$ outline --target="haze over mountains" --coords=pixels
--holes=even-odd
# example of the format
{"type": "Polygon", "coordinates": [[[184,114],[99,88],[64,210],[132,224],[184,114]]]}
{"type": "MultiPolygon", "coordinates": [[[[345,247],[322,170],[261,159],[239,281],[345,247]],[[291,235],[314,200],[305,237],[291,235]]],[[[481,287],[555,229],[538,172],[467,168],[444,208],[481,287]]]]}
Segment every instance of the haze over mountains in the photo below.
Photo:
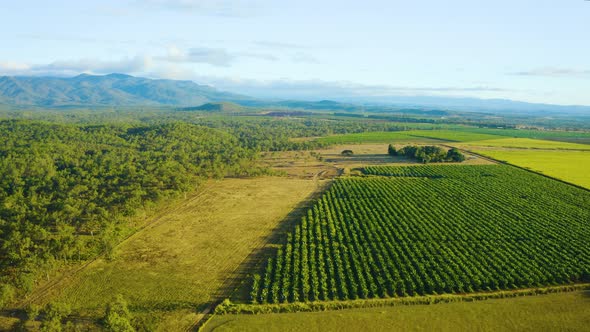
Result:
{"type": "Polygon", "coordinates": [[[44,106],[48,107],[65,106],[152,106],[167,105],[182,106],[199,105],[211,101],[235,101],[252,99],[245,96],[219,91],[209,86],[199,85],[191,81],[152,79],[137,77],[121,74],[112,74],[101,76],[82,74],[71,78],[49,77],[0,77],[0,104],[19,106],[44,106]]]}
{"type": "Polygon", "coordinates": [[[166,106],[193,107],[212,102],[232,102],[246,106],[284,107],[289,108],[351,111],[359,109],[360,105],[393,105],[401,107],[421,107],[463,111],[508,112],[531,113],[551,115],[568,114],[590,115],[590,106],[569,106],[531,103],[502,99],[487,99],[434,96],[394,96],[372,97],[355,96],[345,97],[325,96],[325,99],[334,99],[338,102],[325,100],[321,101],[279,100],[259,99],[234,93],[221,91],[206,85],[200,85],[191,81],[151,79],[115,73],[103,76],[83,74],[71,78],[55,77],[39,77],[5,76],[0,77],[0,105],[23,107],[31,106],[40,107],[93,106],[166,106]]]}

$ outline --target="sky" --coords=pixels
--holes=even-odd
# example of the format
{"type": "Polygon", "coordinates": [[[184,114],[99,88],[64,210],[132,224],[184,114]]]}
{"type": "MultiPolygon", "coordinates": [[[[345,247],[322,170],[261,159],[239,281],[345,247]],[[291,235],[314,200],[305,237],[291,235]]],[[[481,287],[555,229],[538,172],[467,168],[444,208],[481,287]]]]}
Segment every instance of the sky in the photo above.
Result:
{"type": "Polygon", "coordinates": [[[0,75],[73,76],[83,73],[106,74],[114,72],[146,77],[191,80],[221,89],[260,97],[322,99],[351,96],[406,96],[421,95],[495,98],[568,105],[590,105],[590,0],[507,0],[485,1],[461,0],[316,1],[252,0],[122,0],[82,1],[0,0],[0,75]]]}

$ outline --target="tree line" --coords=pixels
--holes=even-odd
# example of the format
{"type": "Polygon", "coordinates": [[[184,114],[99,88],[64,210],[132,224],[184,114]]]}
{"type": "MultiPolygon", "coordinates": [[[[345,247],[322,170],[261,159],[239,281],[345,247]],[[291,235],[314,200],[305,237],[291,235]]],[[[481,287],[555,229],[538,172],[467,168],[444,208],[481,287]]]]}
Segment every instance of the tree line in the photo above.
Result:
{"type": "Polygon", "coordinates": [[[438,146],[419,146],[411,145],[403,147],[397,150],[392,144],[389,144],[388,149],[388,154],[392,156],[404,156],[408,158],[411,158],[423,163],[436,162],[462,162],[465,160],[465,156],[456,148],[452,148],[446,151],[442,148],[438,146]]]}

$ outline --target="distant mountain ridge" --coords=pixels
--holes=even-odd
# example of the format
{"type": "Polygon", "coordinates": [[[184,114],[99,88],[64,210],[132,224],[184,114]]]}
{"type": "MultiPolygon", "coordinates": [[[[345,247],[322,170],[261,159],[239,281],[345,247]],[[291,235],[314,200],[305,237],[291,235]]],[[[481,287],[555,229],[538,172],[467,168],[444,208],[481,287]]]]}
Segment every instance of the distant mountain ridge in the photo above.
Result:
{"type": "Polygon", "coordinates": [[[95,75],[82,74],[71,78],[49,77],[32,77],[4,76],[0,77],[0,104],[19,106],[43,106],[48,107],[71,106],[157,106],[162,105],[185,106],[192,106],[214,101],[239,101],[252,99],[246,96],[217,90],[209,86],[201,85],[188,81],[142,78],[123,74],[95,75]]]}
{"type": "MultiPolygon", "coordinates": [[[[115,106],[174,106],[185,110],[213,112],[238,112],[243,111],[242,107],[317,110],[353,112],[400,112],[407,113],[413,110],[420,113],[424,111],[434,112],[455,111],[503,114],[516,114],[546,116],[572,115],[590,117],[590,106],[539,104],[503,99],[484,99],[465,97],[433,96],[385,96],[381,97],[345,96],[323,96],[315,101],[297,99],[257,98],[218,90],[210,86],[198,84],[192,81],[141,78],[123,74],[114,73],[106,75],[95,75],[83,74],[70,78],[56,77],[0,76],[0,105],[7,105],[13,107],[87,107],[115,106]],[[229,102],[235,104],[224,104],[220,102],[229,102]]],[[[267,94],[271,95],[274,91],[270,88],[267,94]]],[[[322,94],[320,89],[317,94],[322,94]]]]}
{"type": "Polygon", "coordinates": [[[240,112],[244,110],[244,107],[238,104],[230,102],[209,102],[199,106],[179,108],[180,111],[195,111],[216,112],[240,112]]]}

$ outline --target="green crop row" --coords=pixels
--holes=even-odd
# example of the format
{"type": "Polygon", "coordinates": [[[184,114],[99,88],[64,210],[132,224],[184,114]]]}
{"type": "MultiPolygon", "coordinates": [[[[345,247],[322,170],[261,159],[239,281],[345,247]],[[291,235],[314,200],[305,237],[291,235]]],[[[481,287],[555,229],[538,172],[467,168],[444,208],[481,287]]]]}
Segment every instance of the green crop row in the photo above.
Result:
{"type": "Polygon", "coordinates": [[[286,242],[269,261],[263,274],[255,277],[251,294],[254,303],[275,303],[398,297],[433,294],[465,293],[525,288],[590,281],[590,202],[590,192],[505,165],[458,166],[458,165],[438,166],[374,167],[365,169],[366,174],[383,175],[339,179],[287,236],[286,242]]]}

